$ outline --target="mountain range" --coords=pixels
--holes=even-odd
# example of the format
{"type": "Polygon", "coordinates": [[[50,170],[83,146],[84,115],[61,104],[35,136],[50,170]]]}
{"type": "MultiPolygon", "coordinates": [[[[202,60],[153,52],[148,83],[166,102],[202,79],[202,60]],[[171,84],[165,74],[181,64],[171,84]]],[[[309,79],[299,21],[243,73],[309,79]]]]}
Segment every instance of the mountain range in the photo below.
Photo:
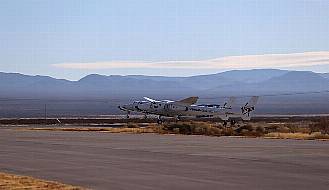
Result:
{"type": "Polygon", "coordinates": [[[201,95],[211,95],[215,94],[228,95],[233,93],[235,95],[251,95],[263,93],[290,92],[303,92],[329,90],[329,73],[324,73],[320,74],[309,71],[293,71],[269,69],[258,69],[256,70],[233,70],[215,74],[186,77],[170,77],[154,76],[132,75],[125,76],[113,75],[108,76],[93,74],[87,76],[77,81],[72,81],[61,79],[57,79],[46,76],[32,76],[15,73],[0,73],[0,86],[2,90],[0,97],[6,98],[11,97],[19,97],[23,98],[32,97],[45,98],[52,97],[65,98],[63,97],[78,98],[95,97],[99,98],[112,97],[147,95],[175,96],[192,94],[201,95]]]}
{"type": "Polygon", "coordinates": [[[329,73],[317,73],[309,71],[296,71],[269,69],[256,69],[254,70],[235,70],[223,72],[215,74],[186,77],[175,77],[130,75],[126,76],[114,75],[109,76],[94,74],[89,75],[77,81],[73,81],[62,79],[58,79],[47,76],[32,76],[15,73],[0,73],[0,116],[20,116],[24,112],[23,116],[27,116],[26,114],[42,115],[43,111],[43,105],[46,101],[54,114],[74,115],[107,114],[120,113],[113,104],[125,103],[133,100],[140,99],[145,96],[157,99],[170,99],[174,100],[190,96],[199,96],[202,103],[223,103],[224,97],[231,96],[270,95],[290,93],[305,93],[305,95],[291,96],[277,96],[269,97],[265,96],[261,98],[258,108],[258,113],[287,113],[291,114],[300,113],[329,113],[329,99],[328,93],[316,93],[316,92],[329,90],[329,73]],[[98,100],[110,101],[109,105],[104,106],[104,104],[96,103],[98,100]],[[35,101],[18,102],[19,99],[35,99],[35,101]],[[58,103],[65,100],[65,103],[58,103]],[[8,103],[4,100],[12,101],[8,103]],[[51,100],[56,102],[48,102],[51,100]]]}

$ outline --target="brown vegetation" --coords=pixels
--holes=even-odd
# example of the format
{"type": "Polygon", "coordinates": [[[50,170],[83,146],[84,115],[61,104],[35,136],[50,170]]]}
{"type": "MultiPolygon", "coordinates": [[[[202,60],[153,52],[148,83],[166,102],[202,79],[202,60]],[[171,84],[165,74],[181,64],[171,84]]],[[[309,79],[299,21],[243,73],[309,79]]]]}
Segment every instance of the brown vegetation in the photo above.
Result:
{"type": "Polygon", "coordinates": [[[95,131],[117,133],[148,133],[171,134],[197,135],[218,136],[239,136],[256,137],[279,138],[302,139],[306,139],[310,140],[315,139],[329,139],[329,117],[323,117],[318,120],[312,121],[286,122],[279,123],[261,122],[250,122],[247,124],[238,124],[228,127],[224,127],[221,123],[208,121],[189,121],[169,122],[159,125],[152,123],[144,124],[146,123],[129,123],[125,124],[121,127],[114,128],[112,127],[72,127],[36,128],[32,128],[35,130],[49,130],[72,131],[95,131]]]}
{"type": "Polygon", "coordinates": [[[303,139],[307,140],[322,139],[329,139],[329,117],[323,117],[316,121],[309,122],[299,121],[301,122],[281,123],[252,122],[245,124],[239,124],[227,127],[224,127],[221,123],[207,122],[195,122],[197,121],[170,123],[164,124],[162,130],[166,133],[171,133],[191,135],[197,135],[220,136],[237,136],[258,137],[294,139],[303,139]]]}
{"type": "Polygon", "coordinates": [[[101,132],[120,133],[154,133],[156,132],[155,128],[151,127],[145,127],[134,128],[122,127],[118,128],[106,127],[68,127],[60,128],[58,127],[54,128],[49,127],[45,128],[31,128],[31,130],[36,130],[55,131],[74,131],[87,132],[85,131],[94,132],[101,132]]]}
{"type": "Polygon", "coordinates": [[[309,127],[312,131],[313,132],[320,132],[324,134],[329,134],[329,117],[324,117],[320,118],[318,122],[313,123],[309,125],[309,127]]]}
{"type": "Polygon", "coordinates": [[[28,189],[49,190],[59,190],[57,189],[66,190],[81,190],[84,188],[68,185],[63,184],[56,182],[50,181],[46,181],[25,176],[21,176],[10,174],[4,173],[0,173],[0,190],[19,190],[28,189]]]}
{"type": "Polygon", "coordinates": [[[245,136],[256,137],[263,136],[265,132],[265,131],[264,127],[255,125],[256,126],[249,124],[230,126],[232,127],[225,127],[221,124],[219,123],[203,122],[195,122],[191,121],[193,122],[186,122],[168,123],[163,126],[164,131],[171,133],[176,133],[190,135],[198,135],[219,136],[245,136]]]}
{"type": "Polygon", "coordinates": [[[319,132],[315,132],[310,134],[306,133],[299,133],[301,132],[295,133],[287,133],[274,132],[266,134],[265,133],[265,137],[270,138],[288,139],[292,139],[307,140],[324,139],[322,140],[329,139],[329,135],[327,134],[322,134],[319,132]]]}

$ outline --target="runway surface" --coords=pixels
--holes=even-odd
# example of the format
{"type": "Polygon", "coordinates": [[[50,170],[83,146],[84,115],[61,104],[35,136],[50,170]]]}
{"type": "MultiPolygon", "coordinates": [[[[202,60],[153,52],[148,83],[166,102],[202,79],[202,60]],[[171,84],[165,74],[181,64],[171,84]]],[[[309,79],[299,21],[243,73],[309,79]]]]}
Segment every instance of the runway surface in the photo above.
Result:
{"type": "Polygon", "coordinates": [[[0,171],[36,177],[96,189],[124,189],[128,190],[135,189],[187,189],[191,190],[208,189],[289,189],[329,189],[329,141],[278,140],[262,139],[219,137],[143,134],[115,134],[95,132],[21,131],[9,129],[0,129],[0,171]]]}

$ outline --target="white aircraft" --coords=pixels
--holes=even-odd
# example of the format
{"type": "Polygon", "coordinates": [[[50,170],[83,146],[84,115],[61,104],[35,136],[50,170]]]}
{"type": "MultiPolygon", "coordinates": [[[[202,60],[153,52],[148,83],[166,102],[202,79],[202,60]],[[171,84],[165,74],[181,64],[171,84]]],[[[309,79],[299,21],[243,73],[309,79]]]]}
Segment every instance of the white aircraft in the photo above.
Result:
{"type": "Polygon", "coordinates": [[[170,117],[174,117],[178,119],[182,117],[196,117],[200,118],[205,117],[210,117],[219,118],[223,120],[225,126],[231,117],[231,124],[234,124],[235,122],[234,118],[242,118],[242,120],[250,120],[251,114],[254,110],[259,97],[254,95],[244,106],[241,107],[241,113],[234,113],[232,110],[232,105],[234,104],[236,97],[231,97],[228,102],[222,105],[214,104],[207,104],[197,105],[196,103],[199,97],[190,97],[179,101],[163,100],[155,100],[144,96],[145,101],[136,101],[130,104],[119,106],[119,110],[120,109],[127,112],[127,118],[129,118],[129,113],[134,112],[143,113],[146,119],[148,114],[158,115],[158,123],[162,123],[162,116],[170,117]]]}

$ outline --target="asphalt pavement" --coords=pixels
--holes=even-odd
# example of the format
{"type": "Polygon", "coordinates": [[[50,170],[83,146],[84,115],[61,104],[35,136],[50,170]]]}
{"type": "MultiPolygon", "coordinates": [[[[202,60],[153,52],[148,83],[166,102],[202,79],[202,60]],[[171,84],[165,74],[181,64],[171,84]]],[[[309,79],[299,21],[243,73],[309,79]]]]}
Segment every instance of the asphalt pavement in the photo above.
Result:
{"type": "Polygon", "coordinates": [[[93,189],[122,189],[126,190],[137,189],[150,189],[155,190],[160,189],[177,190],[186,189],[190,190],[223,189],[229,190],[248,189],[253,190],[262,189],[318,189],[329,190],[329,141],[280,140],[256,138],[210,137],[202,136],[167,135],[147,134],[114,134],[101,132],[30,131],[7,129],[0,129],[0,172],[7,172],[61,182],[93,189]]]}

